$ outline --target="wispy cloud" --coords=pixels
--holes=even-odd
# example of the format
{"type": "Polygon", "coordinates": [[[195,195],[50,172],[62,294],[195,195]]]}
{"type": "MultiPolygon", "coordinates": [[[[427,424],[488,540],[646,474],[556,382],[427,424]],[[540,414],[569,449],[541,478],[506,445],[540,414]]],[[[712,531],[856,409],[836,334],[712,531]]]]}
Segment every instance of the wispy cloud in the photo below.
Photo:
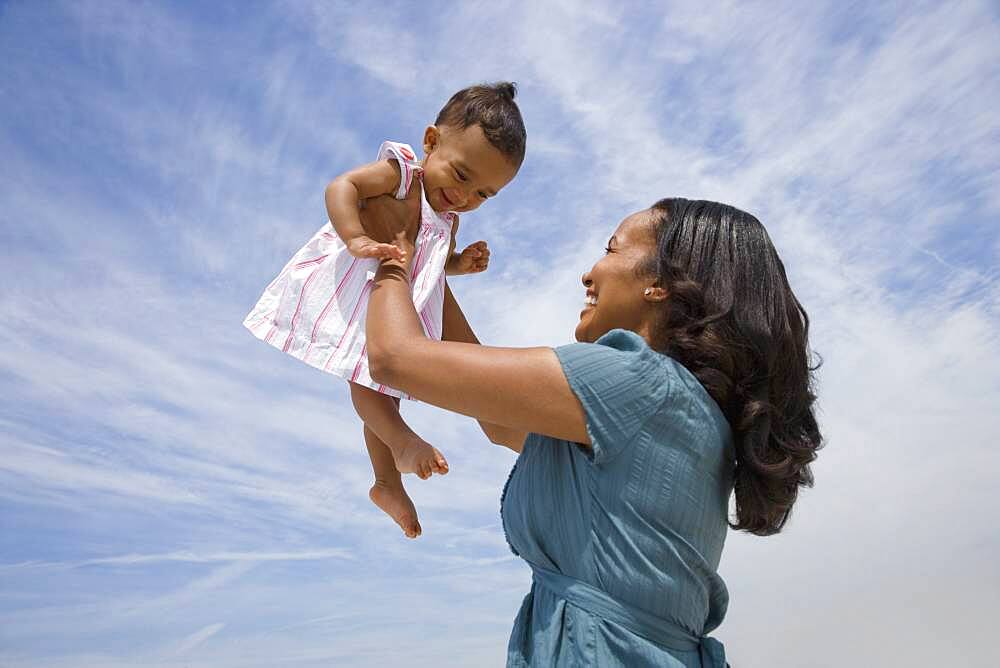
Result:
{"type": "Polygon", "coordinates": [[[177,654],[184,654],[218,633],[225,628],[225,623],[216,623],[205,627],[182,640],[179,644],[176,651],[177,654]]]}
{"type": "Polygon", "coordinates": [[[323,220],[322,187],[332,175],[369,158],[383,138],[414,141],[450,93],[473,80],[515,79],[529,131],[529,154],[519,177],[497,199],[464,221],[461,242],[485,237],[495,250],[491,272],[452,283],[481,338],[504,345],[554,345],[570,341],[582,294],[579,280],[620,218],[669,194],[718,199],[749,209],[766,223],[812,320],[813,345],[824,355],[819,398],[829,445],[816,464],[817,488],[805,493],[787,534],[767,540],[731,535],[722,567],[734,597],[721,635],[735,664],[781,665],[871,663],[949,663],[957,655],[988,664],[997,652],[980,644],[1000,581],[992,574],[1000,545],[986,533],[997,498],[990,476],[1000,463],[992,442],[1000,396],[998,115],[997,15],[987,3],[849,6],[669,3],[641,9],[566,3],[465,3],[446,12],[285,2],[236,16],[224,8],[94,3],[8,4],[0,11],[0,150],[5,156],[0,227],[5,273],[0,334],[0,500],[4,529],[0,543],[0,664],[18,666],[160,666],[369,665],[393,661],[404,647],[411,665],[496,665],[528,575],[505,547],[496,511],[511,454],[486,444],[470,422],[420,405],[406,406],[407,419],[448,453],[452,474],[411,488],[427,531],[409,543],[365,499],[370,473],[345,387],[253,341],[238,324],[263,285],[323,220]],[[774,648],[760,641],[776,626],[794,639],[774,648]],[[857,640],[846,646],[827,631],[835,626],[857,640]]]}
{"type": "Polygon", "coordinates": [[[232,562],[248,562],[255,563],[275,561],[309,561],[335,559],[354,559],[354,555],[348,550],[337,548],[298,552],[220,552],[204,554],[186,551],[158,554],[130,554],[71,562],[26,562],[18,564],[8,564],[0,565],[0,570],[10,570],[27,568],[36,569],[55,568],[59,569],[95,566],[131,565],[172,562],[197,563],[232,562]]]}

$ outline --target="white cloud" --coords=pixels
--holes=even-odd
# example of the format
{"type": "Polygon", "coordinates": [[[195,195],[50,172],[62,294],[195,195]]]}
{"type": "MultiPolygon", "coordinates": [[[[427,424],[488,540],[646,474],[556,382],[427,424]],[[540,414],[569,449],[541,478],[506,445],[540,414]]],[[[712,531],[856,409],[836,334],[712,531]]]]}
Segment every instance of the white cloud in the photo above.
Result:
{"type": "Polygon", "coordinates": [[[364,499],[370,474],[342,386],[258,344],[237,324],[262,285],[322,220],[321,187],[339,168],[365,160],[385,132],[412,141],[452,91],[477,79],[515,78],[529,131],[529,155],[519,178],[495,202],[463,220],[463,240],[487,238],[496,253],[490,273],[452,283],[483,341],[507,345],[554,345],[570,341],[582,295],[579,276],[593,262],[610,230],[625,214],[670,194],[719,199],[750,209],[766,223],[813,322],[813,343],[826,360],[820,375],[820,406],[828,443],[786,533],[770,540],[731,535],[722,567],[734,597],[720,632],[735,665],[988,662],[997,652],[978,644],[1000,585],[993,573],[999,547],[991,536],[998,401],[997,160],[996,19],[984,3],[912,8],[729,4],[709,12],[698,3],[671,3],[642,16],[609,5],[468,3],[432,17],[297,3],[217,29],[155,6],[91,4],[59,8],[7,7],[0,28],[3,77],[17,94],[0,117],[19,129],[37,114],[33,144],[4,127],[0,143],[9,166],[0,229],[9,281],[1,295],[0,378],[14,400],[0,416],[0,496],[26,537],[4,549],[4,593],[5,665],[131,665],[126,658],[99,652],[81,635],[133,633],[146,665],[363,665],[391,661],[406,646],[412,665],[488,665],[498,663],[527,575],[506,549],[495,511],[511,455],[486,444],[469,422],[417,404],[405,407],[408,421],[447,451],[453,472],[437,481],[410,484],[426,529],[420,541],[408,542],[364,499]],[[85,528],[53,543],[58,557],[32,547],[30,523],[85,528]],[[40,628],[65,642],[47,655],[15,654],[40,628]],[[140,597],[115,581],[125,571],[148,587],[140,597]],[[33,60],[10,26],[32,36],[33,60]],[[84,60],[88,77],[68,66],[66,53],[84,60]],[[256,639],[249,614],[272,630],[256,639]],[[62,146],[59,160],[36,147],[62,146]]]}
{"type": "Polygon", "coordinates": [[[177,654],[183,654],[188,652],[218,633],[225,628],[225,623],[216,623],[205,627],[183,639],[178,645],[176,651],[177,654]]]}
{"type": "Polygon", "coordinates": [[[355,557],[350,551],[340,548],[329,548],[297,552],[231,552],[199,553],[186,551],[158,554],[129,554],[85,560],[78,562],[29,562],[21,564],[0,565],[0,570],[62,568],[79,568],[89,566],[133,565],[168,562],[198,563],[233,562],[306,561],[336,559],[350,559],[355,557]]]}

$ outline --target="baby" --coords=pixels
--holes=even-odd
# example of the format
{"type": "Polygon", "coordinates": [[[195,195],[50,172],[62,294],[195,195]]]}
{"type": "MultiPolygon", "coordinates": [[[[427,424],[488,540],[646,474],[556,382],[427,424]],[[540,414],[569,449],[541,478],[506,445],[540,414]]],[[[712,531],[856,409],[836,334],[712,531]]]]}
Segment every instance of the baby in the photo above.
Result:
{"type": "Polygon", "coordinates": [[[312,366],[349,380],[353,405],[364,423],[364,437],[376,479],[369,493],[371,500],[398,523],[408,538],[421,534],[416,511],[402,484],[400,473],[414,473],[423,479],[448,472],[448,464],[439,451],[414,433],[398,414],[401,392],[374,382],[369,375],[365,331],[367,303],[380,258],[402,258],[401,248],[368,238],[359,216],[366,199],[389,194],[404,200],[416,178],[422,184],[423,198],[410,279],[413,301],[427,337],[441,339],[445,276],[482,272],[488,267],[489,249],[485,241],[474,242],[459,253],[455,249],[460,213],[470,212],[495,195],[514,178],[524,158],[526,134],[512,83],[470,86],[453,95],[424,133],[422,161],[407,144],[386,141],[380,148],[377,161],[352,170],[334,179],[325,190],[329,221],[293,257],[265,291],[243,323],[255,336],[312,366]]]}

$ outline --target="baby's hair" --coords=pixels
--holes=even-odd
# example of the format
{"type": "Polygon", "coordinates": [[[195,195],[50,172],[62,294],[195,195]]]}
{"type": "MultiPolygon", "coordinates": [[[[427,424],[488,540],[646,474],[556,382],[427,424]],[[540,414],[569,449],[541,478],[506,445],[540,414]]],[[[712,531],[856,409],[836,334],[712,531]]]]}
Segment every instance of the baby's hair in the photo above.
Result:
{"type": "Polygon", "coordinates": [[[435,121],[435,125],[462,129],[479,124],[490,144],[503,153],[517,168],[521,165],[525,155],[526,133],[521,114],[514,100],[516,93],[516,85],[512,82],[498,82],[493,84],[484,84],[467,87],[454,94],[441,110],[435,121]]]}

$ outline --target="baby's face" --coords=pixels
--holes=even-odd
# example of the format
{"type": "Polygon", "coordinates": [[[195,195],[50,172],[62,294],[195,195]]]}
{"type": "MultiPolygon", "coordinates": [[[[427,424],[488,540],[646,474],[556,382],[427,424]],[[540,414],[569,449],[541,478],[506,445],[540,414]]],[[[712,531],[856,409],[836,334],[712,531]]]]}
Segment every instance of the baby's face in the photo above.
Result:
{"type": "Polygon", "coordinates": [[[514,178],[517,169],[506,156],[487,140],[479,124],[461,130],[447,126],[429,126],[424,137],[423,185],[426,199],[435,211],[467,212],[477,208],[488,198],[494,196],[514,178]]]}

